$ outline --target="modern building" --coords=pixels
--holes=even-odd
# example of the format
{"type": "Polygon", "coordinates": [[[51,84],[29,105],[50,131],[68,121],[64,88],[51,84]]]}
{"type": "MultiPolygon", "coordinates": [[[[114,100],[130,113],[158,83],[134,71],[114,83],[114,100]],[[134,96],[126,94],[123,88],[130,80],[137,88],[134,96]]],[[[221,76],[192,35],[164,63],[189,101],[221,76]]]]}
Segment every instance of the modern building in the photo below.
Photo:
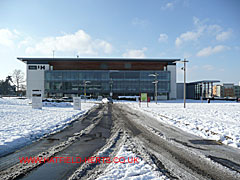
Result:
{"type": "MultiPolygon", "coordinates": [[[[216,83],[221,82],[217,80],[200,80],[202,81],[198,81],[186,83],[186,98],[189,99],[195,99],[208,98],[213,97],[214,91],[213,84],[216,83]]],[[[179,99],[183,99],[183,94],[184,84],[182,83],[177,83],[177,98],[179,99]]]]}
{"type": "Polygon", "coordinates": [[[169,99],[176,99],[176,62],[181,59],[168,59],[146,58],[22,58],[20,57],[16,59],[26,63],[27,69],[27,97],[30,98],[32,90],[41,90],[43,97],[70,97],[83,95],[85,91],[88,96],[96,97],[101,96],[108,96],[112,95],[114,99],[120,96],[129,96],[138,95],[142,92],[147,93],[153,97],[155,85],[152,83],[155,79],[150,74],[157,73],[157,89],[159,97],[169,99]]]}

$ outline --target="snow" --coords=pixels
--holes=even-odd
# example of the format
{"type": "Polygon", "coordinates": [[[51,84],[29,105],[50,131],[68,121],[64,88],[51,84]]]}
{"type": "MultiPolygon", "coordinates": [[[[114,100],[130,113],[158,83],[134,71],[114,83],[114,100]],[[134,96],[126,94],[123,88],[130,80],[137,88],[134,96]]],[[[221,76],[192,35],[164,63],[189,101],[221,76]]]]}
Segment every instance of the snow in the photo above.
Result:
{"type": "Polygon", "coordinates": [[[124,98],[136,98],[134,99],[141,97],[139,96],[118,96],[119,99],[124,98]]]}
{"type": "Polygon", "coordinates": [[[124,158],[125,159],[125,163],[116,163],[112,162],[105,170],[103,173],[97,180],[104,180],[119,179],[138,180],[155,180],[166,179],[166,176],[163,175],[159,177],[158,173],[155,171],[153,171],[151,166],[144,160],[140,157],[138,157],[129,149],[127,145],[123,145],[120,149],[116,156],[117,158],[121,158],[122,162],[124,158]],[[130,160],[137,157],[138,159],[138,164],[136,161],[135,163],[130,161],[131,163],[128,162],[128,158],[130,160]]]}
{"type": "Polygon", "coordinates": [[[45,135],[62,129],[68,125],[72,121],[78,117],[82,115],[92,107],[94,106],[94,103],[82,103],[82,111],[73,110],[72,104],[64,102],[60,103],[48,102],[43,102],[43,110],[37,109],[32,109],[28,99],[6,98],[0,98],[0,151],[0,155],[3,154],[14,151],[14,150],[32,142],[33,141],[45,135]]]}
{"type": "Polygon", "coordinates": [[[208,103],[195,100],[187,100],[186,108],[184,110],[182,100],[176,100],[174,101],[161,101],[157,104],[150,102],[148,108],[146,103],[142,103],[140,108],[139,103],[135,102],[124,102],[122,103],[127,104],[134,109],[146,113],[151,116],[162,122],[170,124],[195,135],[208,139],[219,141],[225,144],[233,147],[240,148],[240,103],[235,102],[223,101],[211,101],[211,103],[208,103]]]}
{"type": "Polygon", "coordinates": [[[102,101],[102,102],[106,104],[110,101],[106,98],[103,98],[102,101]]]}

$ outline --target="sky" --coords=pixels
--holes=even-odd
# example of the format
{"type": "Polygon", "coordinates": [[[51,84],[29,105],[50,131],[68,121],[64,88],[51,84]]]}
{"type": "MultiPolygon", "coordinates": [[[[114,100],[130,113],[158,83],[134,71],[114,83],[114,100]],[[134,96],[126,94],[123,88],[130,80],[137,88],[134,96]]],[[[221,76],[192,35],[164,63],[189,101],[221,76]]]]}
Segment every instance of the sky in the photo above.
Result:
{"type": "MultiPolygon", "coordinates": [[[[130,0],[23,0],[0,0],[0,79],[5,79],[7,75],[11,75],[14,69],[20,69],[25,72],[26,67],[25,64],[17,60],[17,57],[52,57],[54,52],[54,57],[104,57],[135,57],[174,58],[187,59],[187,81],[190,82],[200,80],[219,80],[223,83],[233,83],[238,84],[240,80],[240,0],[234,0],[130,0]]],[[[183,82],[182,63],[177,63],[177,82],[183,82]]]]}

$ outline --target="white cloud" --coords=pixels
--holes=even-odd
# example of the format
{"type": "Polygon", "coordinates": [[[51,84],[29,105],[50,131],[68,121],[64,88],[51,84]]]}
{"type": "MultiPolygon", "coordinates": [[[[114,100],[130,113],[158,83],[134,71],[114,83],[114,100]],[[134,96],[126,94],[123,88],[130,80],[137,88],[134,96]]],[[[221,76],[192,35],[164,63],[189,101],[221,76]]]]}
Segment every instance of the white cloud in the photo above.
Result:
{"type": "Polygon", "coordinates": [[[199,18],[195,17],[193,17],[193,21],[194,25],[198,25],[200,22],[199,18]]]}
{"type": "Polygon", "coordinates": [[[33,43],[33,41],[34,41],[32,37],[28,36],[26,37],[18,43],[18,48],[20,48],[24,46],[27,46],[33,43]]]}
{"type": "Polygon", "coordinates": [[[141,49],[135,49],[127,50],[127,52],[126,52],[121,56],[126,57],[135,57],[136,59],[136,57],[140,58],[144,58],[145,56],[144,52],[148,49],[145,47],[141,49]]]}
{"type": "Polygon", "coordinates": [[[167,42],[168,38],[168,35],[163,33],[164,34],[160,34],[158,41],[161,42],[167,42]]]}
{"type": "Polygon", "coordinates": [[[80,30],[73,34],[66,34],[62,36],[52,37],[48,37],[43,39],[33,47],[30,47],[26,48],[26,53],[29,54],[40,54],[49,55],[53,52],[51,51],[54,50],[60,52],[77,52],[79,56],[80,55],[96,55],[100,53],[101,52],[105,52],[103,53],[107,54],[112,52],[112,45],[106,41],[99,39],[94,39],[89,35],[85,32],[82,30],[80,30]]]}
{"type": "Polygon", "coordinates": [[[216,36],[216,40],[220,41],[224,41],[230,38],[232,34],[232,30],[230,28],[230,30],[222,32],[216,36]]]}
{"type": "Polygon", "coordinates": [[[21,34],[18,30],[14,29],[13,32],[13,33],[17,35],[21,35],[21,34]]]}
{"type": "Polygon", "coordinates": [[[227,31],[223,31],[221,26],[220,26],[216,24],[206,24],[207,20],[200,21],[197,17],[193,17],[193,24],[195,28],[194,29],[181,34],[177,37],[175,41],[175,45],[178,47],[180,47],[183,43],[191,41],[195,41],[197,42],[202,36],[209,35],[209,37],[212,37],[216,35],[216,40],[221,41],[222,41],[226,40],[230,38],[232,34],[232,30],[231,29],[227,31]]]}
{"type": "Polygon", "coordinates": [[[218,53],[227,49],[229,49],[229,47],[221,45],[217,45],[219,46],[212,47],[210,46],[199,51],[196,56],[200,57],[204,56],[208,56],[213,54],[218,53]]]}
{"type": "Polygon", "coordinates": [[[175,45],[178,47],[180,47],[183,42],[191,41],[195,41],[198,40],[198,39],[201,35],[204,29],[203,27],[201,28],[200,28],[195,32],[193,31],[189,31],[185,33],[183,33],[178,37],[177,37],[175,41],[175,45]]]}
{"type": "Polygon", "coordinates": [[[186,32],[181,34],[180,36],[176,38],[175,43],[176,46],[179,47],[185,42],[192,41],[197,41],[199,38],[203,33],[206,28],[206,26],[201,22],[200,21],[198,18],[194,17],[193,18],[193,23],[195,26],[196,27],[195,30],[189,31],[186,32]]]}
{"type": "Polygon", "coordinates": [[[173,2],[169,2],[167,3],[163,6],[162,7],[163,10],[169,9],[173,9],[174,8],[174,4],[176,3],[173,2]]]}
{"type": "Polygon", "coordinates": [[[11,32],[10,30],[6,29],[0,29],[0,45],[1,45],[5,46],[10,47],[14,45],[14,39],[17,37],[18,33],[17,35],[16,31],[11,32]]]}
{"type": "Polygon", "coordinates": [[[218,33],[218,32],[222,31],[222,27],[216,24],[212,24],[214,25],[209,25],[208,28],[209,33],[218,33]]]}

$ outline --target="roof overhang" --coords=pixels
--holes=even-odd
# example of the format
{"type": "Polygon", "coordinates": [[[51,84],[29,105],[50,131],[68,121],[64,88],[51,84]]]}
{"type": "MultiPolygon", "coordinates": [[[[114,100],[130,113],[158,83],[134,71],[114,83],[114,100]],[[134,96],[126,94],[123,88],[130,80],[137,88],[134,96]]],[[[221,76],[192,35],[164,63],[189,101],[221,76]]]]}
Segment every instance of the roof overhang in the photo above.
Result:
{"type": "Polygon", "coordinates": [[[202,80],[200,81],[196,81],[188,83],[189,84],[196,84],[209,83],[218,83],[221,81],[217,80],[202,80]]]}
{"type": "Polygon", "coordinates": [[[170,64],[174,63],[181,60],[182,59],[170,59],[152,58],[123,58],[125,57],[119,58],[121,57],[115,58],[108,58],[110,57],[102,58],[94,58],[90,57],[82,58],[37,58],[21,57],[17,57],[17,59],[27,64],[39,64],[44,63],[42,64],[47,64],[50,62],[54,62],[58,61],[58,62],[62,61],[67,62],[65,61],[74,62],[112,62],[123,62],[121,61],[128,62],[166,62],[170,64]]]}

